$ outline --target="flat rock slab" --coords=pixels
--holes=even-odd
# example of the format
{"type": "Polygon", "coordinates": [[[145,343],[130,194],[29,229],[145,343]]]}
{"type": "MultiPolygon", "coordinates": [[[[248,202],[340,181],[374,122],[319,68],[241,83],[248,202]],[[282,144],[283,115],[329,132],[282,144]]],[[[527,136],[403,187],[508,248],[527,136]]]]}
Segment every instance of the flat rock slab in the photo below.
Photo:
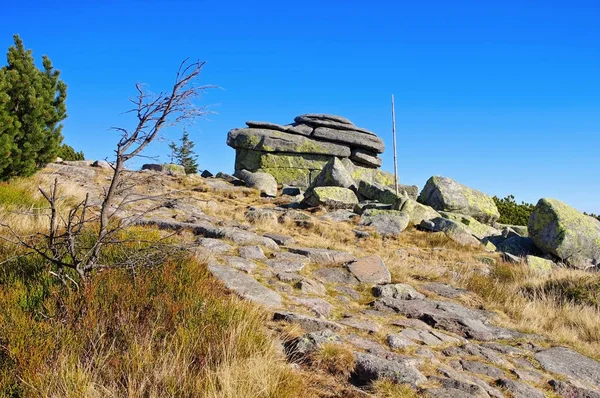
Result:
{"type": "Polygon", "coordinates": [[[596,390],[591,390],[582,386],[571,383],[552,379],[554,380],[550,380],[548,384],[552,387],[554,391],[562,397],[571,398],[600,398],[600,391],[596,390]]]}
{"type": "Polygon", "coordinates": [[[267,258],[264,253],[261,247],[256,245],[252,246],[244,246],[239,248],[239,253],[240,257],[247,259],[254,260],[266,260],[267,258]]]}
{"type": "Polygon", "coordinates": [[[505,378],[501,378],[496,381],[496,385],[506,390],[510,393],[513,398],[543,398],[545,397],[544,393],[529,385],[525,383],[520,382],[505,378]]]}
{"type": "Polygon", "coordinates": [[[351,327],[355,329],[362,330],[371,333],[376,333],[381,329],[381,325],[374,321],[353,317],[342,318],[338,323],[351,327]]]}
{"type": "Polygon", "coordinates": [[[250,274],[256,267],[256,264],[250,260],[241,257],[233,256],[226,256],[224,258],[227,264],[232,267],[250,274]]]}
{"type": "Polygon", "coordinates": [[[541,351],[535,354],[535,358],[545,370],[551,372],[564,376],[568,378],[582,381],[590,384],[600,390],[600,362],[594,360],[565,347],[554,347],[549,349],[541,351]]]}
{"type": "Polygon", "coordinates": [[[411,340],[420,342],[428,346],[437,346],[446,344],[451,343],[457,343],[461,341],[456,338],[439,332],[434,330],[414,329],[408,328],[401,331],[400,335],[411,340]]]}
{"type": "Polygon", "coordinates": [[[298,247],[291,246],[293,247],[287,247],[288,251],[308,257],[314,263],[322,265],[338,265],[347,263],[356,260],[356,257],[347,252],[325,249],[298,247]]]}
{"type": "Polygon", "coordinates": [[[242,272],[229,267],[213,264],[208,265],[209,271],[218,279],[224,283],[226,287],[242,297],[249,300],[271,308],[278,308],[282,306],[282,300],[280,295],[274,291],[267,288],[258,282],[253,278],[242,272]]]}
{"type": "Polygon", "coordinates": [[[326,320],[286,311],[278,311],[274,313],[273,320],[276,321],[283,321],[289,323],[297,324],[308,332],[322,331],[323,330],[339,331],[343,329],[342,325],[326,320]]]}
{"type": "Polygon", "coordinates": [[[208,238],[202,238],[198,239],[196,243],[201,247],[205,248],[212,252],[216,254],[220,254],[228,252],[233,249],[232,246],[218,239],[208,238]]]}
{"type": "Polygon", "coordinates": [[[406,300],[421,299],[425,299],[425,296],[417,291],[411,286],[407,284],[387,284],[373,287],[372,292],[375,297],[385,297],[406,300]]]}
{"type": "Polygon", "coordinates": [[[378,153],[383,153],[385,149],[385,146],[383,142],[379,137],[372,135],[368,135],[363,133],[350,130],[340,130],[328,127],[317,127],[313,132],[311,136],[323,140],[336,142],[347,145],[353,148],[357,147],[366,149],[378,153]]]}
{"type": "Polygon", "coordinates": [[[308,278],[303,278],[295,284],[295,287],[304,293],[314,295],[323,296],[327,294],[325,286],[318,282],[308,278]]]}
{"type": "Polygon", "coordinates": [[[475,373],[491,377],[498,378],[504,376],[504,371],[496,367],[477,361],[461,360],[460,364],[464,370],[473,373],[475,373]]]}
{"type": "Polygon", "coordinates": [[[262,236],[271,239],[277,243],[279,245],[289,245],[295,243],[295,242],[294,238],[286,235],[271,233],[267,233],[262,236]]]}
{"type": "Polygon", "coordinates": [[[383,284],[391,282],[391,274],[380,256],[375,255],[373,256],[364,257],[346,265],[347,269],[351,272],[358,281],[362,283],[366,283],[383,284]]]}
{"type": "Polygon", "coordinates": [[[292,300],[296,303],[306,307],[310,308],[315,315],[327,318],[330,316],[334,308],[332,304],[321,298],[311,297],[293,297],[292,300]]]}
{"type": "Polygon", "coordinates": [[[342,268],[323,268],[313,271],[313,276],[322,282],[327,283],[332,283],[346,285],[358,285],[359,283],[357,279],[347,270],[342,268]]]}
{"type": "Polygon", "coordinates": [[[445,330],[466,338],[486,341],[502,339],[511,339],[523,337],[521,333],[489,324],[489,314],[480,310],[473,310],[456,303],[430,300],[402,300],[387,298],[379,298],[371,304],[376,310],[385,311],[393,311],[404,315],[410,318],[416,318],[435,328],[445,330]]]}
{"type": "Polygon", "coordinates": [[[305,265],[305,263],[291,259],[284,259],[275,258],[269,259],[264,261],[265,264],[270,267],[277,272],[295,272],[299,271],[303,269],[305,265]]]}

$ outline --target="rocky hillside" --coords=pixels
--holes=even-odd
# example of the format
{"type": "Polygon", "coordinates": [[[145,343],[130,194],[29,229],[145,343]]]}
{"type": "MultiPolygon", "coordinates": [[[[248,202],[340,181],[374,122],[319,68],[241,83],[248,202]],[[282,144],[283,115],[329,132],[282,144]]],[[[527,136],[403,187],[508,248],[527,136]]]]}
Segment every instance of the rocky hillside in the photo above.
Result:
{"type": "MultiPolygon", "coordinates": [[[[321,383],[317,396],[340,396],[519,397],[600,397],[600,318],[598,303],[586,296],[569,296],[560,287],[570,281],[573,288],[590,281],[586,269],[597,267],[600,225],[561,202],[545,198],[539,202],[528,226],[497,225],[498,211],[489,196],[444,177],[432,177],[419,195],[407,188],[397,190],[353,173],[352,145],[341,157],[331,156],[305,186],[280,186],[262,164],[236,172],[241,179],[220,172],[216,177],[181,176],[150,170],[130,174],[140,195],[166,195],[138,202],[120,216],[134,219],[136,224],[178,234],[179,241],[207,265],[210,272],[232,292],[265,308],[271,316],[269,327],[290,367],[328,375],[321,383]]],[[[229,134],[229,140],[244,149],[237,154],[255,151],[260,162],[266,161],[271,145],[266,130],[308,136],[305,124],[277,127],[249,122],[250,128],[229,134]],[[245,139],[260,133],[260,140],[245,139]]],[[[84,189],[99,193],[98,170],[84,164],[52,165],[46,172],[80,184],[84,189]]],[[[309,116],[300,120],[310,127],[327,122],[350,129],[346,120],[309,116]]]]}

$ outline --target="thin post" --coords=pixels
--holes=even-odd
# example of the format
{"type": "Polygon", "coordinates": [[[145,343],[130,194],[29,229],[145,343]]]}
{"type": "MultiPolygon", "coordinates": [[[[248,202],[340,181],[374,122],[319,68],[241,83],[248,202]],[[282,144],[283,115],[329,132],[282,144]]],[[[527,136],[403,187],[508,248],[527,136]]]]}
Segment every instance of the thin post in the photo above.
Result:
{"type": "Polygon", "coordinates": [[[398,180],[397,159],[396,138],[396,134],[395,111],[394,97],[393,93],[391,97],[392,111],[392,118],[393,140],[394,163],[394,171],[395,189],[395,193],[398,194],[398,180]]]}

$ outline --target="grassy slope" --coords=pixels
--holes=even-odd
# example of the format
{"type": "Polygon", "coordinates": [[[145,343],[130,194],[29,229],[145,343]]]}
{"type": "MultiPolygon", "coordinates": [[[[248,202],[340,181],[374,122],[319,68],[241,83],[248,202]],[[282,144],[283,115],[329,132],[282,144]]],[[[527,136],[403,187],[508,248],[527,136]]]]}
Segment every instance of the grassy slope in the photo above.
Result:
{"type": "MultiPolygon", "coordinates": [[[[153,268],[138,270],[135,274],[126,270],[108,270],[95,275],[92,283],[81,289],[65,289],[50,276],[47,267],[32,255],[0,265],[0,393],[9,396],[133,396],[279,397],[335,394],[339,380],[326,372],[343,376],[352,363],[347,353],[326,347],[316,356],[313,369],[291,370],[272,341],[275,330],[281,333],[280,338],[299,332],[270,324],[261,310],[232,296],[208,275],[201,260],[182,254],[153,268]]],[[[447,281],[474,291],[467,304],[498,311],[500,324],[523,331],[538,333],[597,358],[600,352],[600,313],[596,295],[589,293],[598,286],[599,277],[573,270],[559,270],[550,276],[536,276],[522,267],[501,262],[497,255],[457,246],[443,235],[407,230],[400,238],[383,240],[377,236],[357,241],[352,232],[352,223],[317,222],[313,227],[301,227],[290,221],[279,223],[267,220],[253,223],[256,229],[293,235],[300,245],[346,250],[358,255],[379,253],[390,268],[394,281],[418,285],[433,280],[447,281]],[[494,258],[496,264],[488,275],[480,273],[482,256],[494,258]]],[[[39,206],[35,185],[48,182],[37,178],[0,185],[0,217],[23,232],[43,229],[45,218],[25,216],[14,212],[39,206]]],[[[204,188],[184,195],[195,200],[208,214],[245,223],[244,211],[248,205],[260,205],[263,200],[251,192],[234,193],[204,188]]],[[[411,391],[382,382],[377,384],[378,395],[391,397],[410,396],[411,391]]],[[[133,240],[150,241],[159,237],[158,231],[138,228],[128,232],[133,240]]],[[[200,180],[168,178],[167,188],[186,188],[203,186],[200,180]]],[[[0,246],[0,262],[15,255],[15,248],[3,242],[0,246]]],[[[106,255],[116,257],[135,252],[143,246],[133,244],[106,255]]],[[[65,196],[81,196],[80,190],[66,184],[65,196]]]]}

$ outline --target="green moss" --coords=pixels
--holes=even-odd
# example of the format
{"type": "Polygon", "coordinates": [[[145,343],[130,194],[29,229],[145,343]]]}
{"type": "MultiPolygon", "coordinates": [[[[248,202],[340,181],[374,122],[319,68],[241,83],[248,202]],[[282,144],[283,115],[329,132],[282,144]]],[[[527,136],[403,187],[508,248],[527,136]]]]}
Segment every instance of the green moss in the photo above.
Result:
{"type": "Polygon", "coordinates": [[[528,255],[526,258],[526,262],[529,268],[537,273],[550,273],[552,270],[553,262],[536,256],[528,255]]]}
{"type": "Polygon", "coordinates": [[[262,171],[270,174],[274,177],[278,184],[292,185],[306,188],[310,185],[311,177],[311,170],[307,169],[287,168],[262,168],[257,171],[262,171]]]}

